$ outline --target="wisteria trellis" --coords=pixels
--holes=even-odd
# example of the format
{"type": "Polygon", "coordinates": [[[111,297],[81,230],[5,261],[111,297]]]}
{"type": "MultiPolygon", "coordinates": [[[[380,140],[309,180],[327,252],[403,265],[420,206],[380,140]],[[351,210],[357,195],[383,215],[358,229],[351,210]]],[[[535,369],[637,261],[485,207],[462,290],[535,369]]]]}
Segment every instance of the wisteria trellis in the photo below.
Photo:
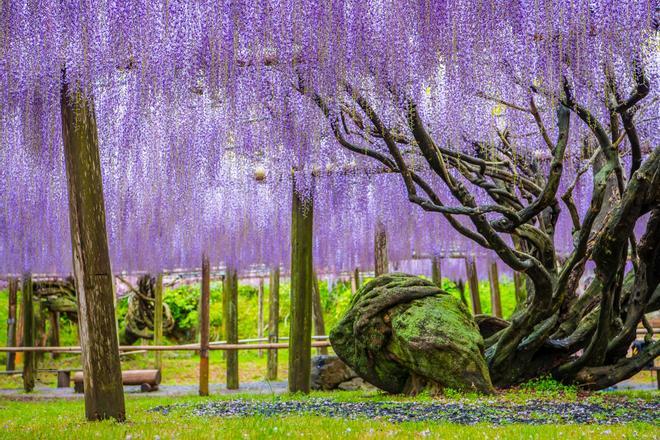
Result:
{"type": "MultiPolygon", "coordinates": [[[[392,127],[401,124],[401,104],[390,99],[392,86],[416,99],[431,131],[458,151],[470,149],[469,139],[493,137],[494,127],[506,127],[518,140],[518,155],[538,161],[542,170],[548,163],[541,137],[532,135],[533,119],[496,102],[527,102],[526,83],[549,91],[558,90],[563,77],[569,80],[579,101],[605,115],[603,66],[614,69],[621,91],[633,87],[633,64],[642,65],[653,95],[636,119],[645,154],[658,145],[658,4],[656,0],[544,0],[425,0],[101,1],[0,1],[0,272],[69,272],[71,260],[59,110],[62,69],[71,84],[94,98],[98,123],[112,259],[115,270],[147,270],[198,266],[201,251],[209,252],[213,263],[228,262],[238,265],[287,262],[292,169],[313,187],[316,210],[315,265],[337,269],[371,265],[373,223],[379,218],[387,222],[392,259],[457,250],[481,253],[474,243],[454,233],[444,220],[409,204],[399,177],[380,174],[372,162],[338,147],[325,118],[311,99],[298,92],[301,82],[326,96],[335,96],[348,78],[384,110],[382,116],[392,127]],[[258,184],[252,176],[257,165],[266,168],[267,178],[258,184]]],[[[579,145],[587,129],[573,124],[563,185],[567,185],[584,160],[579,145]]],[[[572,244],[570,220],[562,213],[556,247],[570,249],[572,244]]],[[[538,102],[551,137],[556,137],[553,100],[538,102]]],[[[590,200],[591,176],[587,172],[576,188],[576,199],[590,200]]]]}

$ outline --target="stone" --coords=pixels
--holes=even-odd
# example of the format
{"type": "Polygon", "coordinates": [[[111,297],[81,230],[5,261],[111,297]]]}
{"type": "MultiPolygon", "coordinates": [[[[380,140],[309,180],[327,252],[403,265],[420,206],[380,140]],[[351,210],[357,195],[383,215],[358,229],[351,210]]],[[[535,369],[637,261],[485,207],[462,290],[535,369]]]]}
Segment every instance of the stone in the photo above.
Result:
{"type": "Polygon", "coordinates": [[[326,355],[319,355],[312,357],[311,388],[315,390],[324,390],[326,391],[336,389],[342,383],[357,377],[357,374],[340,359],[336,356],[326,355]]]}
{"type": "Polygon", "coordinates": [[[330,340],[336,354],[364,380],[388,392],[414,394],[424,389],[437,390],[448,388],[464,391],[491,393],[493,389],[484,355],[484,344],[478,326],[464,304],[425,279],[407,274],[395,273],[380,276],[365,284],[355,295],[346,313],[330,333],[330,340]]]}

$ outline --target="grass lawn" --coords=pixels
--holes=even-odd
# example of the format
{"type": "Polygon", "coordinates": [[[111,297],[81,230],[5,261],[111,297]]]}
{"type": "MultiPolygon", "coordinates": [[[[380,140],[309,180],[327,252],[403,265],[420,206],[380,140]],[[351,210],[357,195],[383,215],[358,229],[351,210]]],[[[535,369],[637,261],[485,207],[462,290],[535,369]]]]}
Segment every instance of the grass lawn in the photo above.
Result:
{"type": "MultiPolygon", "coordinates": [[[[540,438],[575,438],[579,439],[616,438],[657,438],[658,426],[653,424],[635,423],[623,425],[514,425],[496,426],[483,424],[471,426],[433,422],[415,422],[395,423],[365,418],[351,420],[310,415],[231,417],[202,417],[191,414],[189,407],[177,407],[167,415],[149,410],[157,406],[176,404],[193,405],[211,400],[235,399],[239,396],[229,396],[170,398],[159,398],[136,396],[127,397],[128,422],[122,423],[109,421],[89,423],[83,419],[83,401],[51,401],[23,402],[0,400],[0,431],[5,439],[23,438],[28,439],[167,439],[171,438],[192,439],[223,438],[280,438],[305,437],[318,439],[331,438],[361,439],[368,438],[449,438],[472,439],[517,438],[533,439],[540,438]]],[[[386,396],[378,393],[312,393],[312,397],[351,401],[392,399],[399,401],[407,398],[386,396]]],[[[504,401],[530,398],[528,391],[519,391],[497,397],[504,401]]],[[[274,396],[240,396],[251,399],[274,399],[274,396]]],[[[283,396],[284,399],[306,399],[299,396],[283,396]]],[[[651,392],[645,398],[657,398],[658,394],[651,392]]],[[[468,399],[474,402],[475,397],[458,398],[459,402],[468,399]]],[[[556,399],[558,395],[552,394],[548,398],[556,399]]],[[[421,399],[431,399],[422,395],[421,399]]],[[[636,393],[635,398],[643,395],[636,393]]]]}

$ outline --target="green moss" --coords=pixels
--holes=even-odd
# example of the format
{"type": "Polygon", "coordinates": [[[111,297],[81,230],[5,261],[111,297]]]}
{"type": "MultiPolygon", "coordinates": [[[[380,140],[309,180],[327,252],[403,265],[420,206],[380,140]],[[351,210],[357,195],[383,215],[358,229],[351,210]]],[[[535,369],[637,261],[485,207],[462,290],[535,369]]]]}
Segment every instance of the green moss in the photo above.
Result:
{"type": "Polygon", "coordinates": [[[346,314],[330,333],[330,338],[336,353],[363,378],[381,389],[394,393],[418,391],[417,380],[442,388],[449,387],[469,391],[492,392],[492,387],[483,355],[483,342],[477,326],[466,307],[458,300],[423,278],[402,274],[387,274],[368,282],[356,293],[346,314]]]}

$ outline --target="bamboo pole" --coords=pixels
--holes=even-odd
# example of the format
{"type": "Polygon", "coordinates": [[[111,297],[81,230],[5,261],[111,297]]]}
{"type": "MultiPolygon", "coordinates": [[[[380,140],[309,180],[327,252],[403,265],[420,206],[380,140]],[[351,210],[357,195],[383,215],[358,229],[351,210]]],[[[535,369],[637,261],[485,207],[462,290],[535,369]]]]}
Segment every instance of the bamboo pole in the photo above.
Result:
{"type": "Polygon", "coordinates": [[[515,309],[516,311],[523,307],[526,297],[523,276],[518,272],[514,272],[513,276],[515,297],[516,301],[516,305],[515,309]]]}
{"type": "Polygon", "coordinates": [[[384,225],[379,221],[376,225],[375,233],[374,248],[375,267],[374,271],[376,277],[388,273],[388,267],[387,234],[384,225]]]}
{"type": "MultiPolygon", "coordinates": [[[[22,290],[22,295],[23,331],[23,345],[30,347],[35,345],[35,326],[33,300],[33,287],[31,275],[27,273],[23,275],[22,290]]],[[[25,352],[23,364],[23,385],[25,393],[33,391],[35,384],[36,356],[36,352],[25,352]]]]}
{"type": "Polygon", "coordinates": [[[502,317],[501,297],[500,292],[498,272],[497,263],[493,261],[489,267],[489,276],[491,299],[491,312],[493,316],[500,318],[502,317]]]}
{"type": "MultiPolygon", "coordinates": [[[[8,309],[7,332],[7,347],[16,347],[17,343],[17,328],[17,302],[18,280],[12,277],[8,281],[8,309]]],[[[6,370],[11,371],[15,369],[15,360],[16,356],[15,353],[9,353],[7,357],[6,370]]]]}
{"type": "MultiPolygon", "coordinates": [[[[279,281],[280,273],[279,266],[275,268],[271,269],[269,283],[269,314],[268,337],[268,343],[278,343],[279,329],[279,281]]],[[[277,380],[278,360],[277,350],[269,349],[267,356],[267,380],[277,380]]]]}
{"type": "Polygon", "coordinates": [[[309,393],[310,389],[311,358],[312,278],[313,264],[312,260],[313,234],[313,201],[309,201],[306,207],[303,199],[297,190],[294,177],[292,202],[291,261],[291,283],[290,338],[288,385],[290,392],[298,392],[309,393]]]}
{"type": "Polygon", "coordinates": [[[432,259],[432,281],[437,287],[442,288],[441,261],[440,257],[436,256],[435,255],[432,259]]]}
{"type": "Polygon", "coordinates": [[[471,300],[473,314],[477,315],[482,313],[482,311],[479,294],[478,279],[475,260],[472,258],[465,258],[466,271],[471,300]]]}
{"type": "MultiPolygon", "coordinates": [[[[315,335],[325,335],[325,327],[323,313],[323,309],[321,300],[320,291],[317,274],[313,273],[313,278],[312,305],[315,335]]],[[[321,347],[317,349],[317,353],[323,355],[327,355],[328,351],[326,347],[321,347]]]]}
{"type": "Polygon", "coordinates": [[[200,338],[199,351],[200,355],[199,376],[199,396],[209,396],[209,348],[210,326],[210,266],[208,257],[205,253],[202,258],[202,277],[201,290],[200,309],[201,313],[200,318],[200,338]]]}
{"type": "MultiPolygon", "coordinates": [[[[264,279],[260,277],[258,288],[258,306],[257,329],[257,338],[263,338],[264,332],[264,279]]],[[[259,350],[258,354],[259,358],[263,356],[263,352],[259,350]]]]}
{"type": "MultiPolygon", "coordinates": [[[[153,341],[154,345],[161,345],[163,340],[163,274],[159,273],[156,277],[154,289],[154,317],[153,321],[154,325],[154,339],[153,341]]],[[[162,366],[162,352],[155,352],[155,369],[161,370],[162,366]]]]}
{"type": "MultiPolygon", "coordinates": [[[[238,341],[238,282],[236,269],[228,268],[223,287],[223,299],[226,303],[226,319],[224,319],[226,340],[228,345],[235,345],[238,341]]],[[[226,383],[227,389],[239,389],[239,377],[238,352],[232,350],[226,353],[226,383]]]]}
{"type": "Polygon", "coordinates": [[[82,348],[82,362],[85,375],[85,411],[88,421],[110,418],[125,420],[125,408],[114,306],[112,274],[108,249],[102,179],[95,113],[93,101],[80,90],[69,91],[67,80],[63,77],[61,92],[61,110],[62,134],[68,187],[70,223],[74,274],[78,303],[78,318],[82,348]]]}

